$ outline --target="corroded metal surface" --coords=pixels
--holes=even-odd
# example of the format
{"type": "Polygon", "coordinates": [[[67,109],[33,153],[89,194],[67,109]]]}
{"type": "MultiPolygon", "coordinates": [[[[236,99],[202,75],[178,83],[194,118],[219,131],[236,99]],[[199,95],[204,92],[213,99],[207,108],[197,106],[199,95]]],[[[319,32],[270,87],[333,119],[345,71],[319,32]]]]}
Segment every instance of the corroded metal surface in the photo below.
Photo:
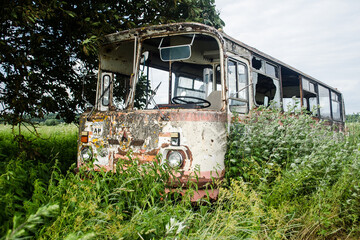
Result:
{"type": "MultiPolygon", "coordinates": [[[[142,110],[127,112],[123,111],[119,112],[95,112],[90,119],[86,119],[86,115],[82,117],[80,123],[80,132],[89,132],[89,143],[79,143],[79,152],[86,146],[91,148],[95,159],[94,165],[110,170],[116,170],[116,164],[120,161],[125,161],[129,159],[129,154],[141,162],[161,161],[164,164],[167,153],[174,150],[181,152],[184,158],[184,163],[181,167],[178,178],[182,185],[197,174],[200,185],[204,185],[212,178],[219,179],[223,177],[224,173],[224,165],[223,161],[226,148],[226,130],[227,114],[217,112],[191,109],[189,110],[169,109],[167,110],[142,110]],[[171,146],[171,133],[178,133],[180,140],[180,146],[171,146]]],[[[80,155],[78,157],[78,165],[80,166],[83,162],[80,155]]]]}
{"type": "Polygon", "coordinates": [[[198,23],[174,23],[170,24],[166,24],[133,29],[123,31],[116,33],[110,34],[105,36],[102,40],[103,45],[111,44],[126,40],[133,39],[140,36],[144,37],[148,37],[165,36],[173,34],[177,34],[180,32],[187,32],[191,33],[193,32],[200,33],[213,34],[217,36],[222,39],[221,32],[214,28],[213,27],[198,23]]]}

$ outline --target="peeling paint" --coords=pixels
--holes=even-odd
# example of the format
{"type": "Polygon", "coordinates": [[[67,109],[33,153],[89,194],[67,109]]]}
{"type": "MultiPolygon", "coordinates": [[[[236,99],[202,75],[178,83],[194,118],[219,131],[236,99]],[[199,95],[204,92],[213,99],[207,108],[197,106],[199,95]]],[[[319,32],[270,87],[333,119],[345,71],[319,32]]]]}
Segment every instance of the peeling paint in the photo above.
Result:
{"type": "MultiPolygon", "coordinates": [[[[94,163],[107,169],[114,170],[116,165],[119,161],[127,161],[129,153],[141,163],[156,161],[158,155],[162,156],[161,162],[165,162],[165,158],[170,151],[178,151],[182,153],[184,158],[184,163],[180,169],[183,173],[182,180],[188,180],[189,176],[200,167],[201,174],[219,169],[223,172],[224,168],[223,160],[226,148],[225,142],[226,136],[226,129],[225,124],[227,120],[226,114],[212,111],[168,109],[162,112],[168,115],[171,121],[165,121],[161,119],[161,115],[159,111],[144,110],[129,112],[114,112],[95,112],[91,118],[86,119],[86,115],[82,116],[80,130],[89,132],[89,143],[79,143],[79,150],[86,146],[90,146],[96,159],[94,163]],[[172,136],[179,136],[182,140],[180,146],[171,146],[171,139],[172,133],[179,133],[172,136]],[[201,134],[205,136],[199,138],[201,134]]],[[[81,165],[81,156],[79,156],[79,161],[81,165]]]]}

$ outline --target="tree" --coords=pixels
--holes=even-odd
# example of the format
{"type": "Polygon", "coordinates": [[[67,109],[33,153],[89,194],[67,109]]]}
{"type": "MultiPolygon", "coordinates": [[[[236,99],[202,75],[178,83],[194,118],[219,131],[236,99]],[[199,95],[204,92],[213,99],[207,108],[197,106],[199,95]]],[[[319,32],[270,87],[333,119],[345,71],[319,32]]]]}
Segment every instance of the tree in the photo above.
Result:
{"type": "Polygon", "coordinates": [[[6,106],[1,110],[0,117],[14,126],[27,122],[29,117],[41,118],[47,113],[57,113],[68,122],[74,121],[76,112],[82,109],[86,101],[94,102],[96,78],[95,71],[98,66],[96,50],[99,38],[105,34],[136,27],[153,24],[187,21],[201,22],[216,27],[222,27],[224,24],[215,8],[214,0],[127,0],[113,1],[87,0],[83,1],[67,0],[62,1],[52,0],[45,1],[35,0],[13,0],[3,2],[1,11],[0,58],[0,101],[6,106]]]}

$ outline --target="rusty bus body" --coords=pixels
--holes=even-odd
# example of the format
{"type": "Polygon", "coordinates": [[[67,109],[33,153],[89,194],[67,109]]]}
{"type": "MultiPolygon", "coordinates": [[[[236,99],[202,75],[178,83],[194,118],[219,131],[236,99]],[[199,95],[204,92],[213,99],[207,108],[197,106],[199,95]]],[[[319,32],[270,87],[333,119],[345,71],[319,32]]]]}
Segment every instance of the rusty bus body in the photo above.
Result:
{"type": "MultiPolygon", "coordinates": [[[[232,115],[236,112],[240,118],[246,116],[250,109],[273,102],[273,105],[286,109],[289,104],[293,109],[301,106],[310,110],[316,106],[321,106],[312,113],[319,119],[326,119],[329,123],[343,126],[344,118],[344,106],[341,92],[309,76],[282,62],[230,37],[223,32],[202,24],[192,23],[177,23],[165,25],[153,26],[124,31],[105,36],[99,51],[99,68],[96,101],[93,109],[82,114],[80,122],[80,133],[78,151],[78,167],[93,158],[95,169],[102,168],[114,172],[117,162],[126,160],[129,152],[142,163],[156,161],[159,155],[161,163],[166,163],[180,171],[179,179],[184,185],[197,170],[199,189],[194,198],[200,198],[206,194],[202,187],[215,179],[222,179],[225,172],[224,159],[228,129],[232,115]],[[137,85],[142,85],[143,99],[142,105],[135,106],[137,85]],[[119,97],[115,92],[119,92],[124,97],[119,97]],[[116,86],[116,82],[121,82],[121,86],[116,86]]],[[[217,188],[210,191],[210,197],[217,198],[217,188]]]]}

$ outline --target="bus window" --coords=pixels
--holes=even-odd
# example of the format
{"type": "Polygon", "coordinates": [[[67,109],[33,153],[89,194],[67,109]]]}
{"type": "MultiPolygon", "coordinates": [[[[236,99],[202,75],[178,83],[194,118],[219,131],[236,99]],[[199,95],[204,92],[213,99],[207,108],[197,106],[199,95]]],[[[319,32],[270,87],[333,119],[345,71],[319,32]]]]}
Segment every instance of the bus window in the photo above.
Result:
{"type": "Polygon", "coordinates": [[[203,80],[201,79],[194,79],[183,76],[180,76],[179,78],[174,81],[178,81],[174,96],[191,96],[201,98],[206,98],[205,93],[205,84],[203,80]]]}
{"type": "Polygon", "coordinates": [[[283,103],[284,111],[290,112],[299,111],[301,108],[301,103],[299,98],[296,98],[296,96],[294,96],[290,98],[283,98],[283,103]]]}
{"type": "Polygon", "coordinates": [[[340,121],[342,120],[341,117],[340,100],[339,95],[336,93],[332,91],[331,92],[331,98],[332,108],[332,112],[333,120],[340,121]]]}
{"type": "Polygon", "coordinates": [[[303,107],[305,107],[307,111],[312,112],[314,116],[318,115],[318,111],[317,108],[318,104],[317,97],[317,93],[316,88],[314,83],[307,79],[303,78],[302,77],[302,81],[303,99],[303,107]]]}
{"type": "Polygon", "coordinates": [[[266,102],[270,103],[272,100],[275,104],[275,106],[279,106],[280,100],[280,90],[279,92],[280,85],[278,80],[277,79],[273,79],[260,73],[254,72],[253,73],[253,79],[255,95],[255,100],[256,104],[261,105],[265,105],[266,102]]]}
{"type": "Polygon", "coordinates": [[[263,71],[264,67],[263,69],[263,60],[261,60],[261,59],[254,56],[252,59],[252,67],[257,70],[262,71],[263,71]]]}
{"type": "Polygon", "coordinates": [[[271,64],[267,63],[265,65],[265,70],[266,74],[271,76],[274,77],[278,78],[278,76],[277,67],[271,64]]]}
{"type": "Polygon", "coordinates": [[[102,79],[102,105],[107,106],[109,105],[110,101],[110,89],[111,77],[109,73],[105,73],[107,74],[103,74],[102,79]]]}
{"type": "Polygon", "coordinates": [[[149,75],[150,89],[155,90],[156,88],[156,92],[153,92],[153,94],[152,99],[149,99],[149,104],[148,108],[153,109],[157,103],[167,103],[168,101],[169,82],[168,80],[169,76],[169,72],[151,67],[150,67],[149,71],[149,75]]]}
{"type": "Polygon", "coordinates": [[[331,118],[330,103],[330,96],[329,89],[320,85],[318,86],[319,94],[319,98],[320,112],[320,116],[323,118],[331,118]]]}
{"type": "Polygon", "coordinates": [[[229,60],[228,63],[228,80],[229,84],[230,110],[235,112],[244,113],[248,113],[248,85],[247,68],[244,64],[229,60]]]}
{"type": "Polygon", "coordinates": [[[295,72],[287,68],[283,67],[281,70],[282,87],[283,97],[282,104],[283,102],[283,110],[287,112],[291,112],[298,111],[301,109],[300,88],[300,81],[298,73],[295,72]]]}
{"type": "MultiPolygon", "coordinates": [[[[207,101],[207,97],[212,91],[221,90],[220,67],[218,72],[216,66],[219,66],[219,48],[218,44],[214,38],[206,35],[182,34],[181,35],[152,38],[144,40],[142,44],[142,52],[148,52],[148,55],[143,72],[148,72],[147,76],[150,88],[148,92],[149,97],[147,109],[162,108],[207,108],[211,107],[211,102],[207,101]],[[191,48],[191,54],[181,59],[171,59],[171,62],[167,57],[161,56],[161,49],[175,49],[176,46],[180,46],[184,44],[189,44],[189,41],[193,43],[187,47],[191,48]],[[215,77],[212,72],[216,69],[215,77]],[[160,53],[158,46],[161,46],[160,53]]],[[[221,98],[217,100],[221,106],[221,98]]]]}
{"type": "Polygon", "coordinates": [[[280,106],[280,83],[278,79],[277,67],[271,64],[264,60],[254,56],[252,59],[253,74],[252,75],[254,87],[255,102],[257,105],[261,105],[268,106],[270,102],[273,102],[275,106],[280,106]]]}

